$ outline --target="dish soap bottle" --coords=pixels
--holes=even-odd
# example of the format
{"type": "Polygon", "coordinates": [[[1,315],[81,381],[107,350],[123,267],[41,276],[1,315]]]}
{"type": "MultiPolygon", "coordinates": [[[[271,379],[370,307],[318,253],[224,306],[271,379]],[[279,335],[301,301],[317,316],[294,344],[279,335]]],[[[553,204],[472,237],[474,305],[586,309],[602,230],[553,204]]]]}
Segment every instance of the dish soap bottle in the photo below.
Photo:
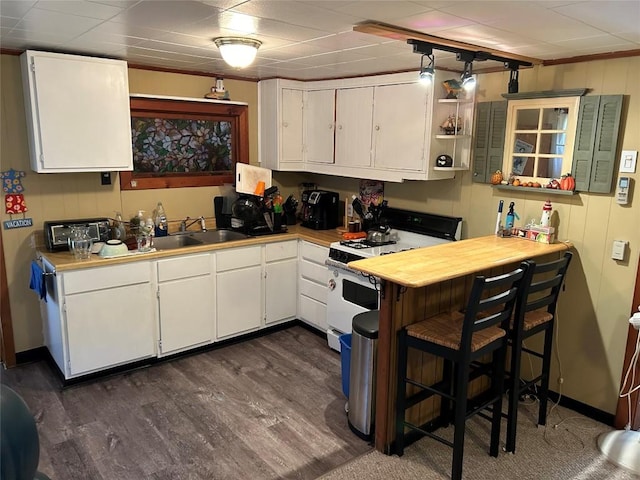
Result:
{"type": "Polygon", "coordinates": [[[155,236],[158,237],[166,236],[168,233],[168,224],[166,214],[163,206],[161,202],[158,202],[155,213],[155,236]]]}
{"type": "Polygon", "coordinates": [[[509,208],[506,218],[506,222],[505,227],[508,231],[509,230],[513,229],[514,225],[514,219],[517,218],[519,219],[518,215],[514,212],[515,203],[510,201],[509,208]]]}

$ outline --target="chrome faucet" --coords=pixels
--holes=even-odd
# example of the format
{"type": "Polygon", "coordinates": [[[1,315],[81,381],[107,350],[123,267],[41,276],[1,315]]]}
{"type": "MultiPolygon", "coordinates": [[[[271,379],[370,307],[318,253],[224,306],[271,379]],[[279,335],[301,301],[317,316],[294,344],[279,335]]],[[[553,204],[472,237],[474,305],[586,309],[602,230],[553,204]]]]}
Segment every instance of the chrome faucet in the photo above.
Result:
{"type": "Polygon", "coordinates": [[[200,222],[200,227],[202,232],[204,232],[208,229],[206,229],[205,217],[201,216],[191,222],[187,224],[187,221],[191,219],[188,215],[184,220],[181,221],[179,229],[180,232],[186,232],[189,227],[198,222],[200,222]]]}

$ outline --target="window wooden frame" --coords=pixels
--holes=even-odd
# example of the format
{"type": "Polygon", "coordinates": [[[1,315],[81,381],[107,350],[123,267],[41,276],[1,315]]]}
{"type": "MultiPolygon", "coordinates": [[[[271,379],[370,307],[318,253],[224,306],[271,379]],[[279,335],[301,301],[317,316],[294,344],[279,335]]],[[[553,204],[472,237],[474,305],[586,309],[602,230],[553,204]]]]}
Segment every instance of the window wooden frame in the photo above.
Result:
{"type": "Polygon", "coordinates": [[[249,163],[249,146],[248,105],[243,103],[167,97],[139,97],[131,96],[130,101],[131,117],[162,118],[201,119],[231,122],[231,145],[233,168],[224,174],[201,172],[173,173],[164,173],[160,174],[137,172],[134,164],[134,171],[128,172],[120,172],[120,190],[133,190],[211,186],[220,186],[226,183],[233,183],[236,163],[249,163]]]}
{"type": "MultiPolygon", "coordinates": [[[[515,157],[524,157],[534,158],[535,163],[534,174],[537,170],[539,160],[547,158],[562,158],[561,172],[571,172],[575,138],[580,100],[579,96],[572,97],[542,98],[515,100],[508,100],[506,130],[502,171],[508,174],[513,171],[513,161],[515,157]],[[517,116],[519,110],[535,110],[554,109],[556,108],[568,109],[567,127],[563,132],[566,135],[563,154],[540,153],[540,143],[542,136],[547,134],[562,133],[561,131],[544,129],[539,122],[535,129],[517,130],[517,116]],[[516,136],[522,137],[529,134],[537,140],[531,153],[521,154],[515,153],[516,136]]],[[[551,177],[520,175],[514,175],[521,180],[536,182],[547,183],[551,177]]]]}

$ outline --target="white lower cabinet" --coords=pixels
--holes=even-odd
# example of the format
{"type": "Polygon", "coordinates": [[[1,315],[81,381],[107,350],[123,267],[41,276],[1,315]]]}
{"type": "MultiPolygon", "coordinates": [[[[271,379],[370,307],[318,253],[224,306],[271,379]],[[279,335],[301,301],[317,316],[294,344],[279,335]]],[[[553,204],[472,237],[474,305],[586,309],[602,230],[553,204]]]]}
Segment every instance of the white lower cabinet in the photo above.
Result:
{"type": "Polygon", "coordinates": [[[292,319],[296,317],[297,309],[297,259],[298,249],[297,240],[265,244],[265,324],[269,325],[275,323],[292,319]]]}
{"type": "Polygon", "coordinates": [[[213,342],[215,317],[214,298],[214,254],[205,253],[196,255],[176,257],[157,261],[159,330],[158,356],[162,356],[213,342]]]}
{"type": "Polygon", "coordinates": [[[263,276],[262,271],[262,246],[253,246],[249,247],[232,248],[216,252],[216,322],[217,338],[222,338],[260,328],[262,321],[263,276]]]}
{"type": "Polygon", "coordinates": [[[305,241],[300,241],[299,260],[299,274],[298,279],[300,291],[298,309],[300,319],[320,330],[326,331],[328,327],[326,307],[327,299],[327,288],[329,271],[324,262],[328,258],[329,248],[305,241]]]}
{"type": "MultiPolygon", "coordinates": [[[[155,325],[151,276],[152,262],[136,262],[129,264],[58,273],[60,279],[56,284],[64,293],[60,311],[63,327],[60,331],[63,337],[64,352],[51,352],[54,359],[66,358],[62,365],[58,364],[66,379],[154,356],[155,352],[155,325]]],[[[48,321],[56,321],[49,315],[48,321]]],[[[56,291],[56,298],[62,297],[56,291]]]]}

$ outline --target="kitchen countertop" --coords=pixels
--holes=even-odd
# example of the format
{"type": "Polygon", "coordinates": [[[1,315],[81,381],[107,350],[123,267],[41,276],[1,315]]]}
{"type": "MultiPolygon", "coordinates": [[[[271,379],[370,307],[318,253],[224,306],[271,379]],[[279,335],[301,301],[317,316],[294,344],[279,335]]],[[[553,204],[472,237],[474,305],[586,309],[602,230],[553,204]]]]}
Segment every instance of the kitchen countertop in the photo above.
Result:
{"type": "Polygon", "coordinates": [[[341,232],[335,229],[331,230],[313,230],[297,225],[287,226],[289,232],[277,234],[261,236],[219,243],[190,246],[176,249],[154,251],[145,253],[133,254],[112,258],[102,258],[94,253],[89,260],[75,260],[70,251],[57,252],[39,251],[38,255],[43,257],[58,271],[66,271],[103,266],[129,263],[135,261],[151,260],[155,259],[213,251],[224,249],[301,239],[327,247],[331,243],[341,239],[341,232]]]}
{"type": "Polygon", "coordinates": [[[500,237],[492,235],[395,253],[395,254],[369,258],[350,262],[348,267],[409,288],[417,288],[478,272],[491,268],[570,249],[573,245],[569,242],[546,244],[516,237],[500,237]]]}

